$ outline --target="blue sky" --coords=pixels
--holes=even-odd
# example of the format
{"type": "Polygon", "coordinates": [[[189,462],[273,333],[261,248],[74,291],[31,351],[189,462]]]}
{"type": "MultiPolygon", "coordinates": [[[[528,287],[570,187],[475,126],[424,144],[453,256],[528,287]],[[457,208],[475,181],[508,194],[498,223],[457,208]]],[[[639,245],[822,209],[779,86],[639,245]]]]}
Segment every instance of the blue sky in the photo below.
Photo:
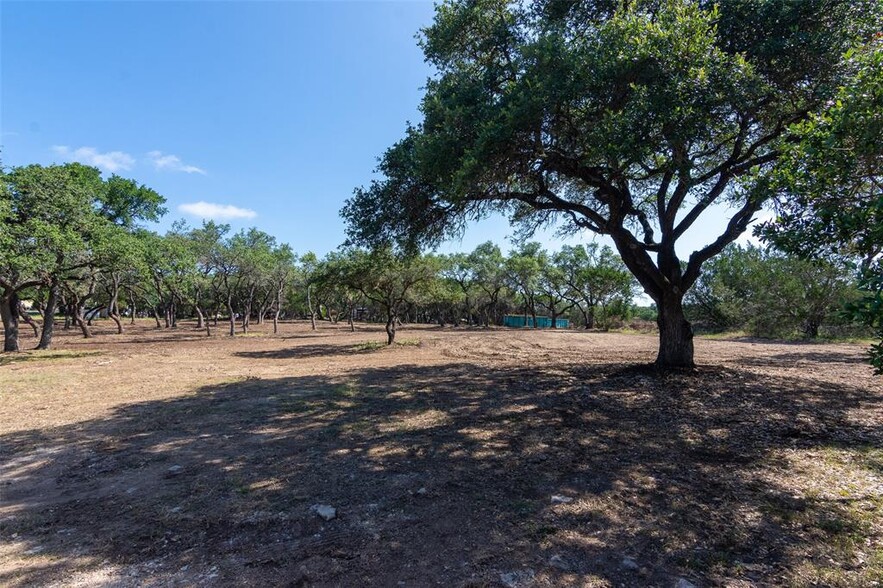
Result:
{"type": "MultiPolygon", "coordinates": [[[[149,185],[168,198],[169,213],[157,229],[163,230],[179,217],[198,225],[205,216],[240,227],[257,226],[302,252],[327,253],[344,241],[344,228],[337,212],[355,187],[369,182],[378,156],[402,135],[407,120],[417,121],[421,88],[432,73],[414,39],[418,30],[432,22],[432,2],[129,2],[57,2],[4,0],[0,5],[0,129],[4,166],[79,160],[149,185]]],[[[507,249],[509,230],[504,219],[490,219],[470,228],[462,241],[446,244],[442,251],[469,249],[490,238],[507,249]]],[[[678,248],[684,252],[711,240],[725,219],[718,210],[678,248]]],[[[554,249],[561,242],[548,232],[538,237],[554,249]]],[[[568,242],[593,240],[589,235],[568,242]]]]}

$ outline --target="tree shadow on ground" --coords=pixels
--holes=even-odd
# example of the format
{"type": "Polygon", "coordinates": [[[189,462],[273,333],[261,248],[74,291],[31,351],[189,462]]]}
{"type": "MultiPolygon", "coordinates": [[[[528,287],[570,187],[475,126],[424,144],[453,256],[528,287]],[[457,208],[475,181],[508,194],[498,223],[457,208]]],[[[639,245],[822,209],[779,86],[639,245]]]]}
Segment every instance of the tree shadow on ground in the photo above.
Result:
{"type": "Polygon", "coordinates": [[[544,370],[452,364],[359,369],[340,377],[311,376],[243,381],[201,388],[194,396],[124,406],[109,417],[45,431],[28,431],[0,436],[0,471],[3,480],[0,531],[12,553],[27,554],[33,565],[0,574],[0,585],[22,586],[68,580],[99,566],[117,571],[116,586],[176,583],[190,585],[494,585],[502,578],[564,586],[594,583],[671,586],[681,576],[701,585],[738,581],[780,584],[831,537],[804,524],[805,520],[838,521],[831,533],[855,532],[835,499],[795,497],[788,483],[768,475],[770,468],[788,472],[780,453],[881,445],[883,424],[861,416],[880,414],[883,398],[864,389],[718,367],[701,368],[696,375],[659,375],[648,369],[603,365],[557,365],[544,370]],[[325,522],[309,510],[317,502],[338,508],[338,518],[325,522]]]}
{"type": "Polygon", "coordinates": [[[846,364],[863,365],[868,363],[867,354],[864,350],[858,351],[854,350],[846,352],[828,350],[824,351],[808,351],[802,351],[773,354],[755,357],[742,358],[734,362],[740,365],[745,365],[769,367],[773,366],[780,367],[789,367],[802,364],[818,365],[831,364],[846,364]]]}
{"type": "Polygon", "coordinates": [[[345,346],[339,344],[323,344],[301,345],[279,349],[234,352],[235,356],[251,359],[298,359],[370,353],[386,346],[381,343],[368,342],[368,343],[356,344],[345,346]]]}

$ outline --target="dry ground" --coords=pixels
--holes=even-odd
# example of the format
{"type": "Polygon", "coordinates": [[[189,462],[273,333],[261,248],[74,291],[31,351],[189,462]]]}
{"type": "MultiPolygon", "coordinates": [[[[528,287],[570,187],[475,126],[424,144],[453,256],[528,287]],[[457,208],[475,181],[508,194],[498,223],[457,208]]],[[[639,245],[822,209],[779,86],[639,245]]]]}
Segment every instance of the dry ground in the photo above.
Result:
{"type": "Polygon", "coordinates": [[[417,328],[400,331],[402,345],[380,349],[381,330],[366,327],[353,334],[324,324],[315,334],[302,324],[286,324],[281,334],[206,338],[188,327],[155,332],[145,321],[121,337],[104,324],[92,341],[61,333],[56,351],[0,357],[0,586],[90,586],[674,586],[835,585],[883,585],[883,385],[865,364],[861,346],[697,340],[697,373],[662,375],[644,366],[654,356],[654,336],[570,332],[417,328]],[[338,518],[325,522],[309,510],[316,503],[335,506],[338,518]]]}

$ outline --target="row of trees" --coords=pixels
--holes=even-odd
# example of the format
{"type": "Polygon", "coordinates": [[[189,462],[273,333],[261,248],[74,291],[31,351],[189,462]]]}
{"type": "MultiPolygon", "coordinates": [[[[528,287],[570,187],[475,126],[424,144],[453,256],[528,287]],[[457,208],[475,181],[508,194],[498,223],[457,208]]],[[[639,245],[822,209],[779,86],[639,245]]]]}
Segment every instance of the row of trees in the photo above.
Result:
{"type": "MultiPolygon", "coordinates": [[[[232,233],[229,226],[208,221],[195,228],[179,221],[163,236],[139,226],[164,214],[162,197],[148,188],[116,176],[103,180],[97,170],[74,163],[61,166],[28,166],[9,170],[3,181],[0,281],[5,351],[19,350],[19,320],[30,324],[43,350],[51,345],[56,316],[61,313],[66,328],[77,327],[89,338],[91,318],[99,313],[112,319],[121,334],[125,317],[152,316],[158,328],[175,328],[180,317],[196,318],[196,327],[210,335],[221,319],[227,321],[227,333],[247,332],[253,321],[272,320],[275,333],[281,316],[309,317],[315,329],[317,321],[362,320],[385,323],[390,345],[401,322],[420,322],[444,325],[500,325],[505,314],[536,316],[567,317],[584,328],[607,328],[629,316],[638,285],[614,250],[596,244],[569,246],[550,252],[535,242],[525,242],[505,255],[498,246],[488,241],[469,253],[404,255],[388,246],[367,250],[344,246],[321,259],[311,252],[298,257],[289,246],[255,228],[232,233]],[[39,325],[24,308],[27,302],[43,317],[39,325]]],[[[820,327],[848,323],[841,309],[860,300],[854,272],[832,261],[803,259],[759,248],[731,246],[709,264],[685,300],[687,316],[712,330],[745,329],[758,336],[818,336],[820,327]]]]}
{"type": "Polygon", "coordinates": [[[66,328],[78,327],[86,338],[91,336],[90,319],[100,313],[113,320],[119,333],[124,332],[124,317],[153,316],[157,328],[175,328],[180,317],[196,317],[196,326],[209,334],[222,316],[228,323],[228,333],[247,332],[252,321],[274,320],[274,332],[283,313],[317,319],[359,318],[385,321],[390,344],[402,320],[454,324],[501,324],[504,313],[517,312],[536,317],[538,313],[578,318],[585,327],[608,326],[612,317],[623,317],[628,312],[636,285],[618,257],[608,248],[595,245],[566,247],[550,253],[536,243],[526,243],[505,256],[497,245],[487,242],[468,254],[438,255],[400,255],[387,247],[370,251],[345,247],[321,259],[311,253],[300,256],[268,234],[254,228],[232,233],[229,226],[208,221],[196,229],[179,221],[163,236],[140,226],[165,214],[163,197],[146,187],[115,175],[103,180],[98,170],[75,163],[48,167],[36,165],[14,168],[3,175],[0,203],[0,308],[3,320],[5,352],[19,350],[19,322],[27,322],[39,338],[38,349],[50,347],[57,314],[63,315],[66,328]],[[39,325],[25,309],[27,302],[43,317],[39,325]]]}
{"type": "Polygon", "coordinates": [[[553,320],[565,316],[577,319],[584,328],[607,327],[612,319],[627,317],[636,285],[618,257],[609,248],[592,245],[565,246],[557,252],[548,252],[535,242],[525,243],[505,256],[497,245],[487,241],[472,252],[447,255],[399,255],[390,248],[380,248],[370,251],[348,248],[333,253],[313,266],[304,265],[308,285],[315,288],[315,302],[321,306],[338,309],[337,314],[352,317],[362,304],[381,310],[390,343],[394,341],[396,326],[405,316],[407,320],[444,324],[500,325],[505,314],[520,313],[533,318],[534,325],[539,314],[550,316],[553,320]]]}

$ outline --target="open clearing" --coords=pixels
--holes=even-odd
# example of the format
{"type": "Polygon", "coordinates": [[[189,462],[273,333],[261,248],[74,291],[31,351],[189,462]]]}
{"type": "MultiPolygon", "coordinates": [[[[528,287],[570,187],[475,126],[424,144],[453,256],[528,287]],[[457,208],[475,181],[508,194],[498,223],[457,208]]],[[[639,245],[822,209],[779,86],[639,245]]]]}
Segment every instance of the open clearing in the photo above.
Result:
{"type": "Polygon", "coordinates": [[[0,357],[0,585],[129,586],[260,585],[307,586],[673,586],[682,578],[698,586],[811,585],[873,586],[883,582],[883,387],[865,363],[862,346],[697,340],[698,373],[659,375],[643,366],[655,356],[656,336],[575,332],[409,328],[399,332],[400,345],[380,349],[368,342],[383,340],[381,329],[322,326],[315,334],[304,324],[285,324],[277,337],[260,327],[251,337],[204,337],[189,328],[156,331],[145,321],[119,337],[104,323],[92,341],[59,332],[57,351],[0,357]],[[338,516],[327,522],[311,511],[315,504],[332,505],[338,516]]]}

